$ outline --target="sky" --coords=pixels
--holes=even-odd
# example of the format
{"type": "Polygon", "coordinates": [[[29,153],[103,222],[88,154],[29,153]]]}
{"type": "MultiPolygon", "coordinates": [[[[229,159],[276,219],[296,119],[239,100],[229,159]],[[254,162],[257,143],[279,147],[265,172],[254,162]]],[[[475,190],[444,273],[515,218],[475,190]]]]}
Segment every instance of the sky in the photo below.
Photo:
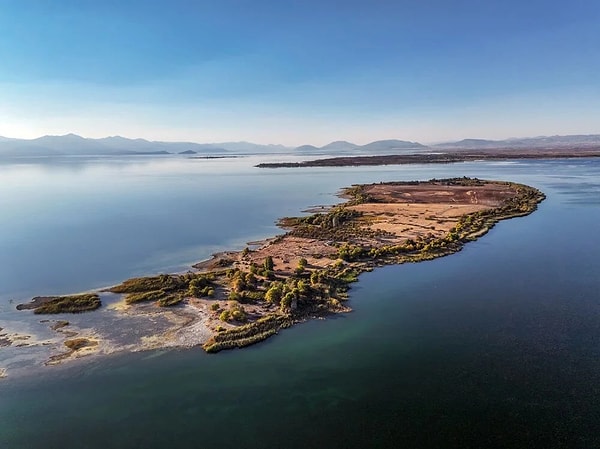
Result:
{"type": "Polygon", "coordinates": [[[116,135],[167,141],[217,142],[246,140],[258,143],[305,144],[322,145],[335,140],[347,140],[361,144],[391,138],[429,143],[467,138],[501,138],[546,135],[600,133],[600,1],[482,0],[301,0],[184,0],[0,0],[0,136],[25,138],[72,133],[95,138],[116,135]]]}

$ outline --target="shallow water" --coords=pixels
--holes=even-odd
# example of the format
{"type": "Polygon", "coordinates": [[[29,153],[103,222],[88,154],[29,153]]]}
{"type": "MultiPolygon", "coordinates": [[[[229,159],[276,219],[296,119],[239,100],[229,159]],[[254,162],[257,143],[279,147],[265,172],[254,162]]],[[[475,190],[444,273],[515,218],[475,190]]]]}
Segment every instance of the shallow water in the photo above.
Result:
{"type": "Polygon", "coordinates": [[[425,263],[381,268],[361,276],[349,299],[355,312],[299,325],[255,347],[208,356],[198,349],[116,355],[39,370],[0,381],[0,448],[99,447],[499,447],[599,447],[600,404],[600,237],[594,232],[600,219],[600,163],[596,161],[547,161],[492,164],[476,163],[433,166],[310,169],[263,171],[251,167],[259,158],[204,161],[160,159],[86,161],[83,167],[43,166],[33,164],[0,166],[2,210],[7,211],[0,223],[0,257],[11,272],[2,271],[0,324],[28,320],[31,315],[12,312],[8,299],[49,292],[65,293],[109,284],[131,275],[181,268],[215,250],[243,246],[244,242],[277,233],[273,220],[313,205],[332,203],[339,188],[354,183],[467,175],[524,182],[542,189],[549,197],[533,215],[500,223],[486,236],[452,256],[425,263]],[[52,253],[45,242],[54,234],[52,253]]]}

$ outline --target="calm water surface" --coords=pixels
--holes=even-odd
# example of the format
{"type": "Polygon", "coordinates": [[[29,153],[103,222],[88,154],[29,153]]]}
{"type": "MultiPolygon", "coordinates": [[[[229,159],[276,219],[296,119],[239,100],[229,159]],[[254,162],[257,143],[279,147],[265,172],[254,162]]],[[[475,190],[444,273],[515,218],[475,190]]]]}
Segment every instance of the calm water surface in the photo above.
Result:
{"type": "MultiPolygon", "coordinates": [[[[500,223],[488,235],[451,257],[419,264],[388,267],[363,275],[350,296],[354,313],[299,325],[262,344],[209,357],[199,349],[118,355],[44,369],[30,368],[27,374],[0,380],[0,448],[138,448],[189,447],[285,448],[330,447],[478,447],[600,448],[600,235],[600,163],[593,161],[547,161],[492,164],[475,163],[437,166],[260,170],[251,167],[263,157],[211,161],[182,159],[68,160],[52,164],[30,163],[0,165],[0,327],[41,326],[31,314],[16,313],[10,301],[44,293],[64,293],[108,285],[133,275],[181,269],[219,249],[243,247],[246,241],[278,233],[274,220],[310,206],[335,202],[337,189],[355,183],[467,175],[524,182],[542,189],[549,197],[533,215],[500,223]]],[[[0,367],[20,363],[0,347],[0,367]]]]}

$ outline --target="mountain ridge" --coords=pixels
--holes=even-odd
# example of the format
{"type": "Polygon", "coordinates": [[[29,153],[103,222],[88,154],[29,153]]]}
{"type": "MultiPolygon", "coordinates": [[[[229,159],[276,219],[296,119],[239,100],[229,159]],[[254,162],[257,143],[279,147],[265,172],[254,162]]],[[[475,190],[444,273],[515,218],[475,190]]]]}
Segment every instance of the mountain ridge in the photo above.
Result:
{"type": "Polygon", "coordinates": [[[120,136],[110,136],[96,139],[84,137],[71,133],[64,135],[47,135],[32,139],[20,139],[0,136],[0,156],[18,157],[23,156],[41,157],[83,155],[105,155],[184,154],[225,155],[231,153],[250,154],[273,153],[296,153],[355,154],[383,154],[404,153],[416,151],[439,151],[456,150],[460,151],[498,149],[504,150],[529,148],[534,149],[581,148],[600,147],[600,134],[581,134],[512,138],[500,140],[469,138],[463,140],[426,145],[416,142],[395,139],[379,140],[362,145],[342,140],[337,140],[320,147],[312,145],[302,145],[295,148],[278,144],[259,144],[243,141],[215,143],[175,142],[152,141],[141,138],[132,139],[120,136]]]}
{"type": "Polygon", "coordinates": [[[484,139],[465,139],[458,141],[450,142],[446,142],[430,145],[431,148],[444,149],[509,149],[513,148],[517,149],[530,148],[534,149],[547,148],[581,147],[596,146],[600,145],[600,134],[576,134],[572,135],[561,135],[512,138],[498,140],[484,139]]]}

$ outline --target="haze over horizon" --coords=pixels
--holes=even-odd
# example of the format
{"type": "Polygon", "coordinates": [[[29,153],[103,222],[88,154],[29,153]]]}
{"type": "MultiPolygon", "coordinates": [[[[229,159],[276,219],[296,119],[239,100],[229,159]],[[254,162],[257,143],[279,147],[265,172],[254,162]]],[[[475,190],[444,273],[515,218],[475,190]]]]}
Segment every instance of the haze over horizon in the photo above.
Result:
{"type": "Polygon", "coordinates": [[[360,144],[387,138],[429,143],[469,138],[502,139],[516,137],[597,133],[600,120],[600,28],[600,4],[592,0],[557,4],[537,0],[493,2],[464,1],[450,5],[440,0],[429,2],[347,1],[342,9],[337,2],[307,1],[297,4],[268,1],[175,2],[79,2],[68,0],[58,2],[6,0],[0,4],[0,136],[26,138],[73,133],[94,139],[114,135],[160,141],[218,142],[247,141],[264,144],[323,145],[341,139],[360,144]]]}

